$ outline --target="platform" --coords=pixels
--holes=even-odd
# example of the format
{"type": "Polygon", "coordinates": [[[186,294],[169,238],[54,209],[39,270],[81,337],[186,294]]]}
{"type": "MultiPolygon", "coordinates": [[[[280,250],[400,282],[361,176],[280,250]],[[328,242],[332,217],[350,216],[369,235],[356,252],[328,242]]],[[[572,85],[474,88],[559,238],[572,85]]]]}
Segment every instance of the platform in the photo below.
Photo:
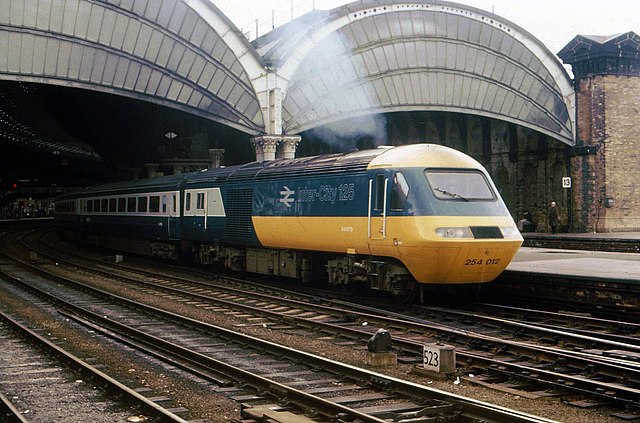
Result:
{"type": "Polygon", "coordinates": [[[630,232],[631,233],[575,234],[525,234],[525,245],[531,245],[535,242],[543,246],[551,246],[555,248],[535,247],[522,247],[506,270],[507,273],[515,272],[520,273],[534,273],[549,276],[559,276],[574,277],[583,279],[624,280],[640,282],[640,252],[615,252],[618,246],[624,247],[618,251],[640,251],[640,233],[630,232]],[[558,247],[567,245],[567,249],[558,247]]]}
{"type": "Polygon", "coordinates": [[[532,273],[570,277],[570,276],[593,279],[613,280],[627,280],[640,282],[640,254],[634,253],[599,252],[595,251],[536,248],[522,247],[505,272],[532,273]]]}

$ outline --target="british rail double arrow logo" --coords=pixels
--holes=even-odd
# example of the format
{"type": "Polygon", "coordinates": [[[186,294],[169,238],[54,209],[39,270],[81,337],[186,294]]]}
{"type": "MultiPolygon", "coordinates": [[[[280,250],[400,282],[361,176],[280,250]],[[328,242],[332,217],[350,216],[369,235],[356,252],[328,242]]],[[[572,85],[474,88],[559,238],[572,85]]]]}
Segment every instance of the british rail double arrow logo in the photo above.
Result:
{"type": "Polygon", "coordinates": [[[279,203],[280,202],[286,205],[286,207],[290,208],[292,203],[295,201],[295,198],[292,198],[292,195],[296,193],[287,186],[283,186],[284,190],[280,191],[280,193],[283,197],[279,199],[279,203]]]}

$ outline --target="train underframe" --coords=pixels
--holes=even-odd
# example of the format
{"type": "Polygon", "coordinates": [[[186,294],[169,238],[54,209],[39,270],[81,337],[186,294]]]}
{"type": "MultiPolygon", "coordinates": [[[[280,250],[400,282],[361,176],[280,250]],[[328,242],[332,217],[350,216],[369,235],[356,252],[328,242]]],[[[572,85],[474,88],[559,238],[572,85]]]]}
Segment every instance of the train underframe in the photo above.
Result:
{"type": "Polygon", "coordinates": [[[296,279],[306,284],[318,279],[324,279],[330,286],[345,287],[366,286],[374,290],[386,291],[395,296],[405,296],[412,292],[416,286],[415,281],[407,269],[401,264],[378,258],[364,256],[348,255],[341,256],[333,254],[304,251],[260,248],[250,248],[210,244],[199,244],[197,252],[198,262],[205,265],[212,264],[220,264],[229,269],[273,276],[278,276],[296,279]]]}
{"type": "Polygon", "coordinates": [[[199,243],[182,240],[168,242],[164,240],[152,241],[140,239],[133,239],[104,234],[88,234],[83,237],[86,243],[109,249],[129,252],[142,255],[149,255],[165,261],[201,264],[205,266],[218,265],[236,271],[291,278],[306,284],[324,281],[329,285],[349,290],[359,287],[367,287],[373,290],[385,291],[396,297],[406,297],[416,291],[418,285],[408,270],[400,263],[391,259],[367,256],[280,249],[254,248],[221,244],[199,243]]]}

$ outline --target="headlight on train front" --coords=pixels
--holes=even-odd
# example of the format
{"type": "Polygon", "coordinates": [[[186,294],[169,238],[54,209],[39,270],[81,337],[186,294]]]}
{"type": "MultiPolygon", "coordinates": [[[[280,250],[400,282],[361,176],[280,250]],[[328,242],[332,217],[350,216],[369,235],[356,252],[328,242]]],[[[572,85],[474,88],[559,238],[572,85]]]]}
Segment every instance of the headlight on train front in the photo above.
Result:
{"type": "Polygon", "coordinates": [[[517,239],[521,237],[519,230],[517,228],[510,226],[506,227],[500,227],[500,229],[505,239],[517,239]]]}
{"type": "Polygon", "coordinates": [[[469,227],[443,227],[441,228],[436,228],[436,234],[441,237],[446,238],[468,238],[473,239],[474,237],[469,227]]]}

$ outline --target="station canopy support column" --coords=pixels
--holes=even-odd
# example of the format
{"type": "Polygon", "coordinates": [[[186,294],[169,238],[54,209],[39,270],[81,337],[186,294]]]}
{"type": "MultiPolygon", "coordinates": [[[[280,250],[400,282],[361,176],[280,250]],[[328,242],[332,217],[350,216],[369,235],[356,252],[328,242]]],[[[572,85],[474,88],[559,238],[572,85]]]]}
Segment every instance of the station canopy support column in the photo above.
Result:
{"type": "Polygon", "coordinates": [[[208,150],[210,157],[210,167],[213,168],[219,168],[221,164],[221,160],[224,153],[225,153],[225,149],[210,149],[208,150]]]}

